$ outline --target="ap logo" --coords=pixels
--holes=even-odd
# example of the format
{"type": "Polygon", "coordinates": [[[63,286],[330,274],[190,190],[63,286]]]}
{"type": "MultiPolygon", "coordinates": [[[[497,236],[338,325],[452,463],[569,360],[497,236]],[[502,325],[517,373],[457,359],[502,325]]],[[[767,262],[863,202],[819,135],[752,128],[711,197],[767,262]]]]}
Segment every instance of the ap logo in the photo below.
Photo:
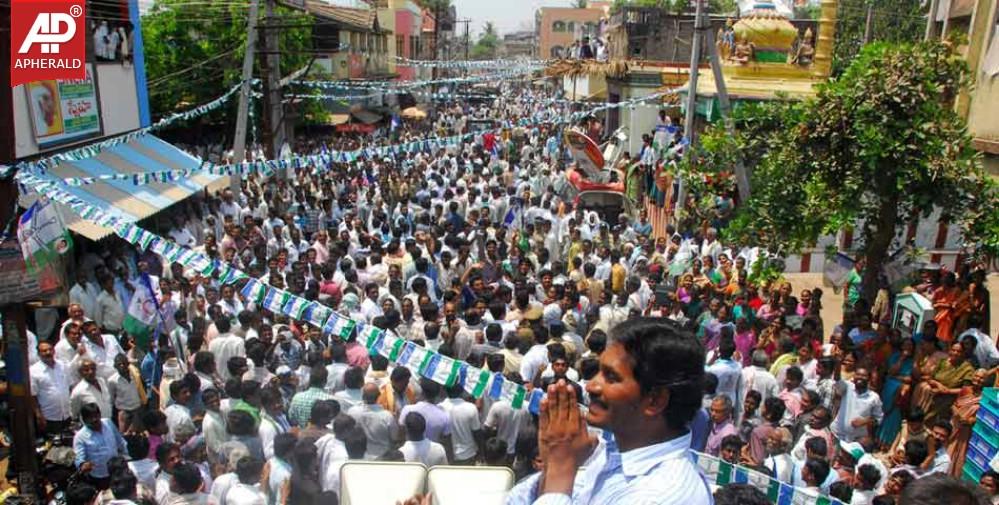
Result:
{"type": "Polygon", "coordinates": [[[11,0],[11,87],[28,82],[59,79],[63,80],[86,79],[86,39],[84,31],[78,28],[85,20],[85,0],[11,0]]]}
{"type": "MultiPolygon", "coordinates": [[[[25,38],[18,52],[24,54],[28,53],[32,45],[37,43],[42,45],[40,49],[43,54],[59,54],[60,45],[73,39],[76,32],[76,21],[70,14],[56,13],[43,13],[38,14],[28,34],[25,38]]],[[[78,11],[80,7],[75,5],[71,7],[78,11]]]]}

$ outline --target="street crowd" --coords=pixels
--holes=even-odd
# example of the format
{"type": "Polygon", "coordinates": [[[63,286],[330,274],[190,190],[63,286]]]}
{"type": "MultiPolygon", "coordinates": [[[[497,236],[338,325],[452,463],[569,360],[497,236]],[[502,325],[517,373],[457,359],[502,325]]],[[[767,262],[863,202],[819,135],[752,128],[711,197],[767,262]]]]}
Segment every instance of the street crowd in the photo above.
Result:
{"type": "MultiPolygon", "coordinates": [[[[631,503],[769,503],[765,494],[748,485],[714,486],[704,478],[690,451],[712,455],[806,490],[856,505],[900,503],[999,503],[999,474],[988,469],[975,487],[958,482],[983,389],[993,384],[999,356],[988,330],[989,310],[983,270],[965,266],[955,272],[928,272],[909,287],[933,300],[937,317],[911,338],[891,327],[890,292],[869,301],[862,294],[862,259],[846,279],[843,320],[830,328],[821,320],[822,292],[753,279],[751,258],[723,244],[710,222],[688,229],[654,229],[645,211],[612,217],[581,208],[561,194],[569,162],[557,127],[540,127],[467,137],[453,146],[292,172],[288,178],[247,176],[239,190],[202,195],[171,211],[162,236],[245,270],[250,276],[447,355],[548,393],[537,416],[504,400],[471,397],[459,384],[448,388],[367,350],[353,333],[344,341],[262,308],[235,288],[112,239],[78,248],[67,316],[34,326],[31,383],[40,434],[73,433],[76,477],[65,492],[66,503],[302,505],[336,503],[342,465],[353,460],[418,462],[427,465],[508,466],[518,479],[508,504],[631,503]],[[145,286],[149,278],[163,318],[148,350],[122,329],[131,297],[145,286]]],[[[553,108],[544,92],[506,85],[500,99],[480,106],[440,103],[431,118],[392,132],[400,142],[432,129],[464,134],[466,117],[515,119],[553,108]]],[[[628,158],[647,171],[668,160],[679,140],[650,132],[642,152],[628,158]]],[[[299,145],[303,153],[385,144],[360,134],[299,145]]]]}

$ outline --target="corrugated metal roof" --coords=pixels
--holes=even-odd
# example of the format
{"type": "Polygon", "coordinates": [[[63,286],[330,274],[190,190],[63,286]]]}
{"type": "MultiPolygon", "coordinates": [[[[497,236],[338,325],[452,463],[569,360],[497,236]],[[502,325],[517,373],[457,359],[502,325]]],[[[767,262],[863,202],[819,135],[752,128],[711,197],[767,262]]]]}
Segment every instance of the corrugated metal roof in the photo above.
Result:
{"type": "MultiPolygon", "coordinates": [[[[198,174],[182,180],[166,183],[154,183],[139,185],[123,180],[108,180],[65,189],[82,200],[129,222],[134,222],[148,217],[208,187],[209,191],[219,189],[227,185],[229,177],[216,175],[198,174]]],[[[199,159],[152,135],[144,135],[133,141],[106,149],[97,156],[79,161],[64,161],[47,171],[48,176],[61,179],[71,177],[92,177],[115,174],[135,174],[197,168],[202,164],[199,159]]],[[[66,224],[71,230],[92,240],[99,240],[112,233],[110,229],[82,219],[69,209],[57,204],[66,224]]],[[[29,194],[21,197],[20,204],[25,207],[34,202],[38,195],[29,194]]]]}
{"type": "Polygon", "coordinates": [[[376,31],[376,11],[372,9],[366,9],[343,7],[331,5],[324,2],[310,0],[306,2],[306,10],[311,14],[329,19],[359,30],[366,31],[376,31]]]}

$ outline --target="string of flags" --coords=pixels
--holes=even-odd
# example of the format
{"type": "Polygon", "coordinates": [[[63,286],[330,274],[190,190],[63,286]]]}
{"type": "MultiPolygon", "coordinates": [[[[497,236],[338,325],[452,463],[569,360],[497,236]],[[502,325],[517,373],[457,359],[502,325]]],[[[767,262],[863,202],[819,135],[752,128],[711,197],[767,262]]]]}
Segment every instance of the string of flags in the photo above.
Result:
{"type": "Polygon", "coordinates": [[[552,60],[528,60],[506,59],[482,60],[419,60],[396,56],[394,57],[396,64],[401,66],[422,67],[451,68],[507,68],[513,66],[527,66],[534,67],[538,69],[543,68],[549,64],[552,60]]]}
{"type": "Polygon", "coordinates": [[[6,167],[0,174],[0,178],[8,177],[13,170],[27,170],[41,173],[63,161],[76,161],[93,157],[98,155],[105,149],[132,141],[140,137],[178,122],[192,119],[204,115],[221,107],[240,91],[242,85],[242,81],[228,90],[225,94],[209,102],[185,111],[171,114],[148,126],[131,132],[94,143],[32,162],[24,162],[6,167]]]}
{"type": "Polygon", "coordinates": [[[751,485],[765,494],[771,503],[778,505],[845,505],[840,501],[825,495],[818,495],[777,480],[766,474],[741,466],[731,464],[717,457],[694,452],[696,462],[709,482],[718,486],[737,483],[751,485]]]}
{"type": "Polygon", "coordinates": [[[62,185],[75,187],[107,181],[125,181],[137,185],[172,182],[203,173],[210,175],[237,175],[244,176],[252,173],[270,176],[278,170],[324,170],[334,163],[352,163],[360,159],[393,158],[407,154],[432,152],[444,148],[457,145],[469,139],[476,140],[488,133],[499,134],[505,129],[526,128],[533,133],[542,125],[572,124],[590,115],[609,109],[626,107],[633,108],[645,102],[662,98],[674,91],[665,91],[616,103],[606,103],[566,115],[561,112],[544,112],[515,121],[498,121],[501,125],[494,129],[446,137],[435,137],[386,146],[367,148],[350,151],[330,151],[316,154],[292,156],[286,159],[246,161],[238,164],[218,164],[204,160],[201,166],[188,169],[157,171],[128,174],[124,173],[115,173],[84,177],[72,177],[56,180],[62,185]]]}
{"type": "Polygon", "coordinates": [[[350,318],[314,301],[307,300],[253,278],[229,264],[184,247],[113,215],[70,194],[56,184],[24,172],[20,172],[15,176],[23,191],[38,193],[66,206],[82,218],[113,230],[122,239],[145,250],[150,250],[171,262],[175,262],[204,276],[211,276],[223,284],[235,285],[247,299],[270,311],[308,324],[333,337],[346,340],[356,334],[357,342],[367,347],[370,353],[382,355],[397,365],[406,367],[415,373],[448,387],[458,384],[477,400],[487,395],[492,399],[509,401],[513,409],[527,408],[533,413],[538,413],[543,393],[540,389],[528,390],[522,385],[506,380],[502,374],[475,367],[399,337],[393,333],[350,318]]]}
{"type": "Polygon", "coordinates": [[[530,74],[539,69],[531,67],[526,67],[514,70],[508,70],[491,74],[412,81],[407,81],[391,85],[371,83],[353,83],[341,81],[309,80],[294,80],[291,84],[326,89],[346,89],[350,90],[365,89],[376,90],[409,89],[441,84],[466,84],[482,82],[497,82],[503,80],[509,80],[524,79],[526,74],[530,74]]]}

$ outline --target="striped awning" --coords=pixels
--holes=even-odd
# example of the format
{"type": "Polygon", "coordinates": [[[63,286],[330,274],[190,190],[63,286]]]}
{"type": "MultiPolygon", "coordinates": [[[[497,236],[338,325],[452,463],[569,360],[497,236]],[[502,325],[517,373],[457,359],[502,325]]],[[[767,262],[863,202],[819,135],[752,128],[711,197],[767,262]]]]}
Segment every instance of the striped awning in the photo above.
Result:
{"type": "MultiPolygon", "coordinates": [[[[147,184],[136,185],[130,180],[106,180],[84,185],[64,188],[80,199],[129,222],[135,222],[149,217],[206,188],[213,192],[226,186],[230,180],[227,176],[198,174],[185,179],[166,183],[155,182],[147,184]]],[[[132,141],[106,149],[95,157],[76,161],[63,161],[46,172],[49,177],[60,179],[74,177],[96,177],[114,174],[136,174],[198,168],[202,164],[199,159],[152,135],[144,135],[132,141]]],[[[97,241],[114,232],[110,229],[82,219],[65,206],[57,204],[65,222],[69,229],[91,240],[97,241]]],[[[19,203],[27,208],[37,198],[37,194],[22,194],[19,203]]]]}

